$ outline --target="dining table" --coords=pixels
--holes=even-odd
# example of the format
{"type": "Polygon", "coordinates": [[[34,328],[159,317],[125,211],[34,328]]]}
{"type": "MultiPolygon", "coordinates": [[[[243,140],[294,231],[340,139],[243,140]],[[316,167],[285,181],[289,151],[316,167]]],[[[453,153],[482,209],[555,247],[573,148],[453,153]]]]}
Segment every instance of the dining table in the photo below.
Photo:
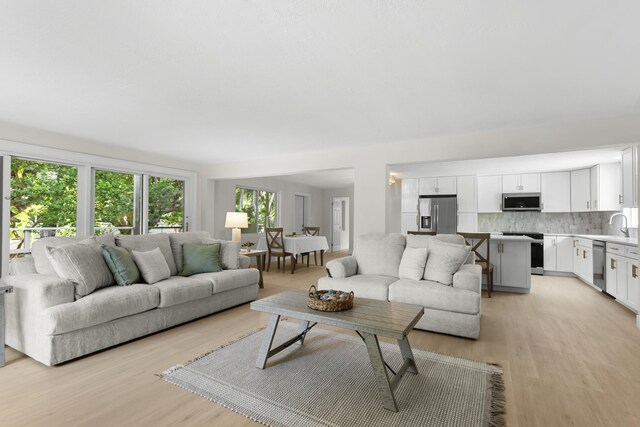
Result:
{"type": "MultiPolygon", "coordinates": [[[[297,256],[301,254],[304,254],[316,251],[320,251],[321,259],[321,265],[323,265],[323,256],[325,251],[329,249],[328,241],[325,236],[312,236],[301,235],[297,236],[283,236],[284,244],[284,250],[297,256]]],[[[268,250],[267,245],[266,237],[260,237],[256,247],[259,250],[268,250]]]]}

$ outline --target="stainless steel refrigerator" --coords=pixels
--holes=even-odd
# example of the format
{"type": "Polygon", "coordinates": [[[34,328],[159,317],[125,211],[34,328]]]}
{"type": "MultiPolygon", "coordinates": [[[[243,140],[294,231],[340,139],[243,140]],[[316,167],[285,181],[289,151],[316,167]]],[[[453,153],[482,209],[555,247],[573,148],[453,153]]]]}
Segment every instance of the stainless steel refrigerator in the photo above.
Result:
{"type": "Polygon", "coordinates": [[[419,213],[420,217],[419,226],[419,231],[426,232],[434,232],[440,234],[455,234],[457,231],[457,197],[454,195],[444,195],[440,196],[420,196],[419,203],[419,213]]]}

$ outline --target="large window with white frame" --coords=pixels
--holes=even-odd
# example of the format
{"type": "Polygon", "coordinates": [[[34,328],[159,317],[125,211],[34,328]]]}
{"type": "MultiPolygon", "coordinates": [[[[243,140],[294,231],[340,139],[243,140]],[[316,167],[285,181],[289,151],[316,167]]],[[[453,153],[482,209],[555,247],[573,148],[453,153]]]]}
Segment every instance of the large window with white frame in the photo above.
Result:
{"type": "Polygon", "coordinates": [[[139,184],[141,175],[96,169],[94,173],[94,231],[96,235],[109,233],[116,234],[141,234],[139,215],[141,209],[139,184]]]}
{"type": "Polygon", "coordinates": [[[274,227],[278,225],[278,194],[267,190],[263,190],[240,187],[236,187],[235,200],[236,212],[247,212],[249,228],[245,232],[250,233],[263,233],[266,227],[274,227]]]}
{"type": "Polygon", "coordinates": [[[149,233],[170,232],[177,232],[184,231],[185,225],[185,181],[183,180],[164,177],[152,176],[148,176],[146,181],[148,190],[148,204],[147,225],[149,233]]]}

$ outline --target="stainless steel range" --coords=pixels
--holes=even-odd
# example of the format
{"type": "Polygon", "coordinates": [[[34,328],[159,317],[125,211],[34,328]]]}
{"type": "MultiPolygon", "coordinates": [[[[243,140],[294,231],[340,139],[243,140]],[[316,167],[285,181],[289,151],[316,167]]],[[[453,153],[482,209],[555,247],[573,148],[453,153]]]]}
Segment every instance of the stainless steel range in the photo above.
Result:
{"type": "Polygon", "coordinates": [[[526,232],[503,232],[502,234],[506,236],[524,236],[532,238],[531,245],[531,274],[543,275],[544,271],[544,233],[526,232]]]}

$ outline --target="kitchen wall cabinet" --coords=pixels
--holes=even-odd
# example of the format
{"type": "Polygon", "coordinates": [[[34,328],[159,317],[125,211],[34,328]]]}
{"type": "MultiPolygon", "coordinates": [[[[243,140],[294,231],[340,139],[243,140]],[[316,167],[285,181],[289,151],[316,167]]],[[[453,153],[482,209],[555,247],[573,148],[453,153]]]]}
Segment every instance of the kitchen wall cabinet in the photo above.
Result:
{"type": "Polygon", "coordinates": [[[477,232],[477,213],[459,213],[458,216],[457,232],[466,232],[473,233],[477,232]]]}
{"type": "Polygon", "coordinates": [[[460,176],[456,178],[457,201],[458,205],[458,213],[473,213],[477,212],[477,181],[475,176],[460,176]]]}
{"type": "Polygon", "coordinates": [[[477,179],[477,208],[479,213],[492,213],[501,212],[502,196],[503,191],[502,188],[502,176],[498,175],[493,176],[479,176],[477,179]]]}
{"type": "Polygon", "coordinates": [[[408,231],[418,231],[419,227],[418,226],[418,213],[417,212],[413,213],[401,213],[401,234],[407,234],[408,231]]]}
{"type": "Polygon", "coordinates": [[[631,309],[637,313],[640,308],[640,282],[638,277],[639,273],[638,251],[637,247],[606,243],[606,263],[605,267],[606,277],[606,292],[617,299],[616,301],[631,309]]]}
{"type": "Polygon", "coordinates": [[[624,150],[622,154],[622,162],[621,166],[622,172],[622,207],[638,207],[637,198],[637,152],[636,146],[632,146],[624,150]]]}
{"type": "Polygon", "coordinates": [[[434,177],[430,178],[419,178],[419,195],[445,195],[456,194],[456,177],[434,177]]]}
{"type": "Polygon", "coordinates": [[[506,240],[490,239],[490,260],[494,267],[494,287],[498,286],[515,288],[530,289],[531,283],[531,244],[529,240],[506,240]]]}
{"type": "Polygon", "coordinates": [[[401,213],[418,213],[418,179],[403,179],[401,186],[401,213]]]}
{"type": "Polygon", "coordinates": [[[609,163],[605,164],[600,164],[593,166],[590,170],[590,189],[591,211],[619,211],[622,206],[622,197],[621,168],[620,163],[609,163]]]}
{"type": "Polygon", "coordinates": [[[590,173],[590,169],[581,169],[579,170],[571,171],[571,212],[582,212],[591,210],[591,192],[590,188],[591,182],[590,173]]]}
{"type": "Polygon", "coordinates": [[[536,192],[540,192],[540,174],[534,173],[536,174],[527,174],[505,175],[502,176],[502,187],[504,193],[515,193],[522,192],[527,193],[536,192]]]}
{"type": "Polygon", "coordinates": [[[541,178],[541,190],[542,212],[569,212],[571,209],[571,176],[570,172],[553,172],[549,173],[544,173],[540,174],[541,178]]]}

